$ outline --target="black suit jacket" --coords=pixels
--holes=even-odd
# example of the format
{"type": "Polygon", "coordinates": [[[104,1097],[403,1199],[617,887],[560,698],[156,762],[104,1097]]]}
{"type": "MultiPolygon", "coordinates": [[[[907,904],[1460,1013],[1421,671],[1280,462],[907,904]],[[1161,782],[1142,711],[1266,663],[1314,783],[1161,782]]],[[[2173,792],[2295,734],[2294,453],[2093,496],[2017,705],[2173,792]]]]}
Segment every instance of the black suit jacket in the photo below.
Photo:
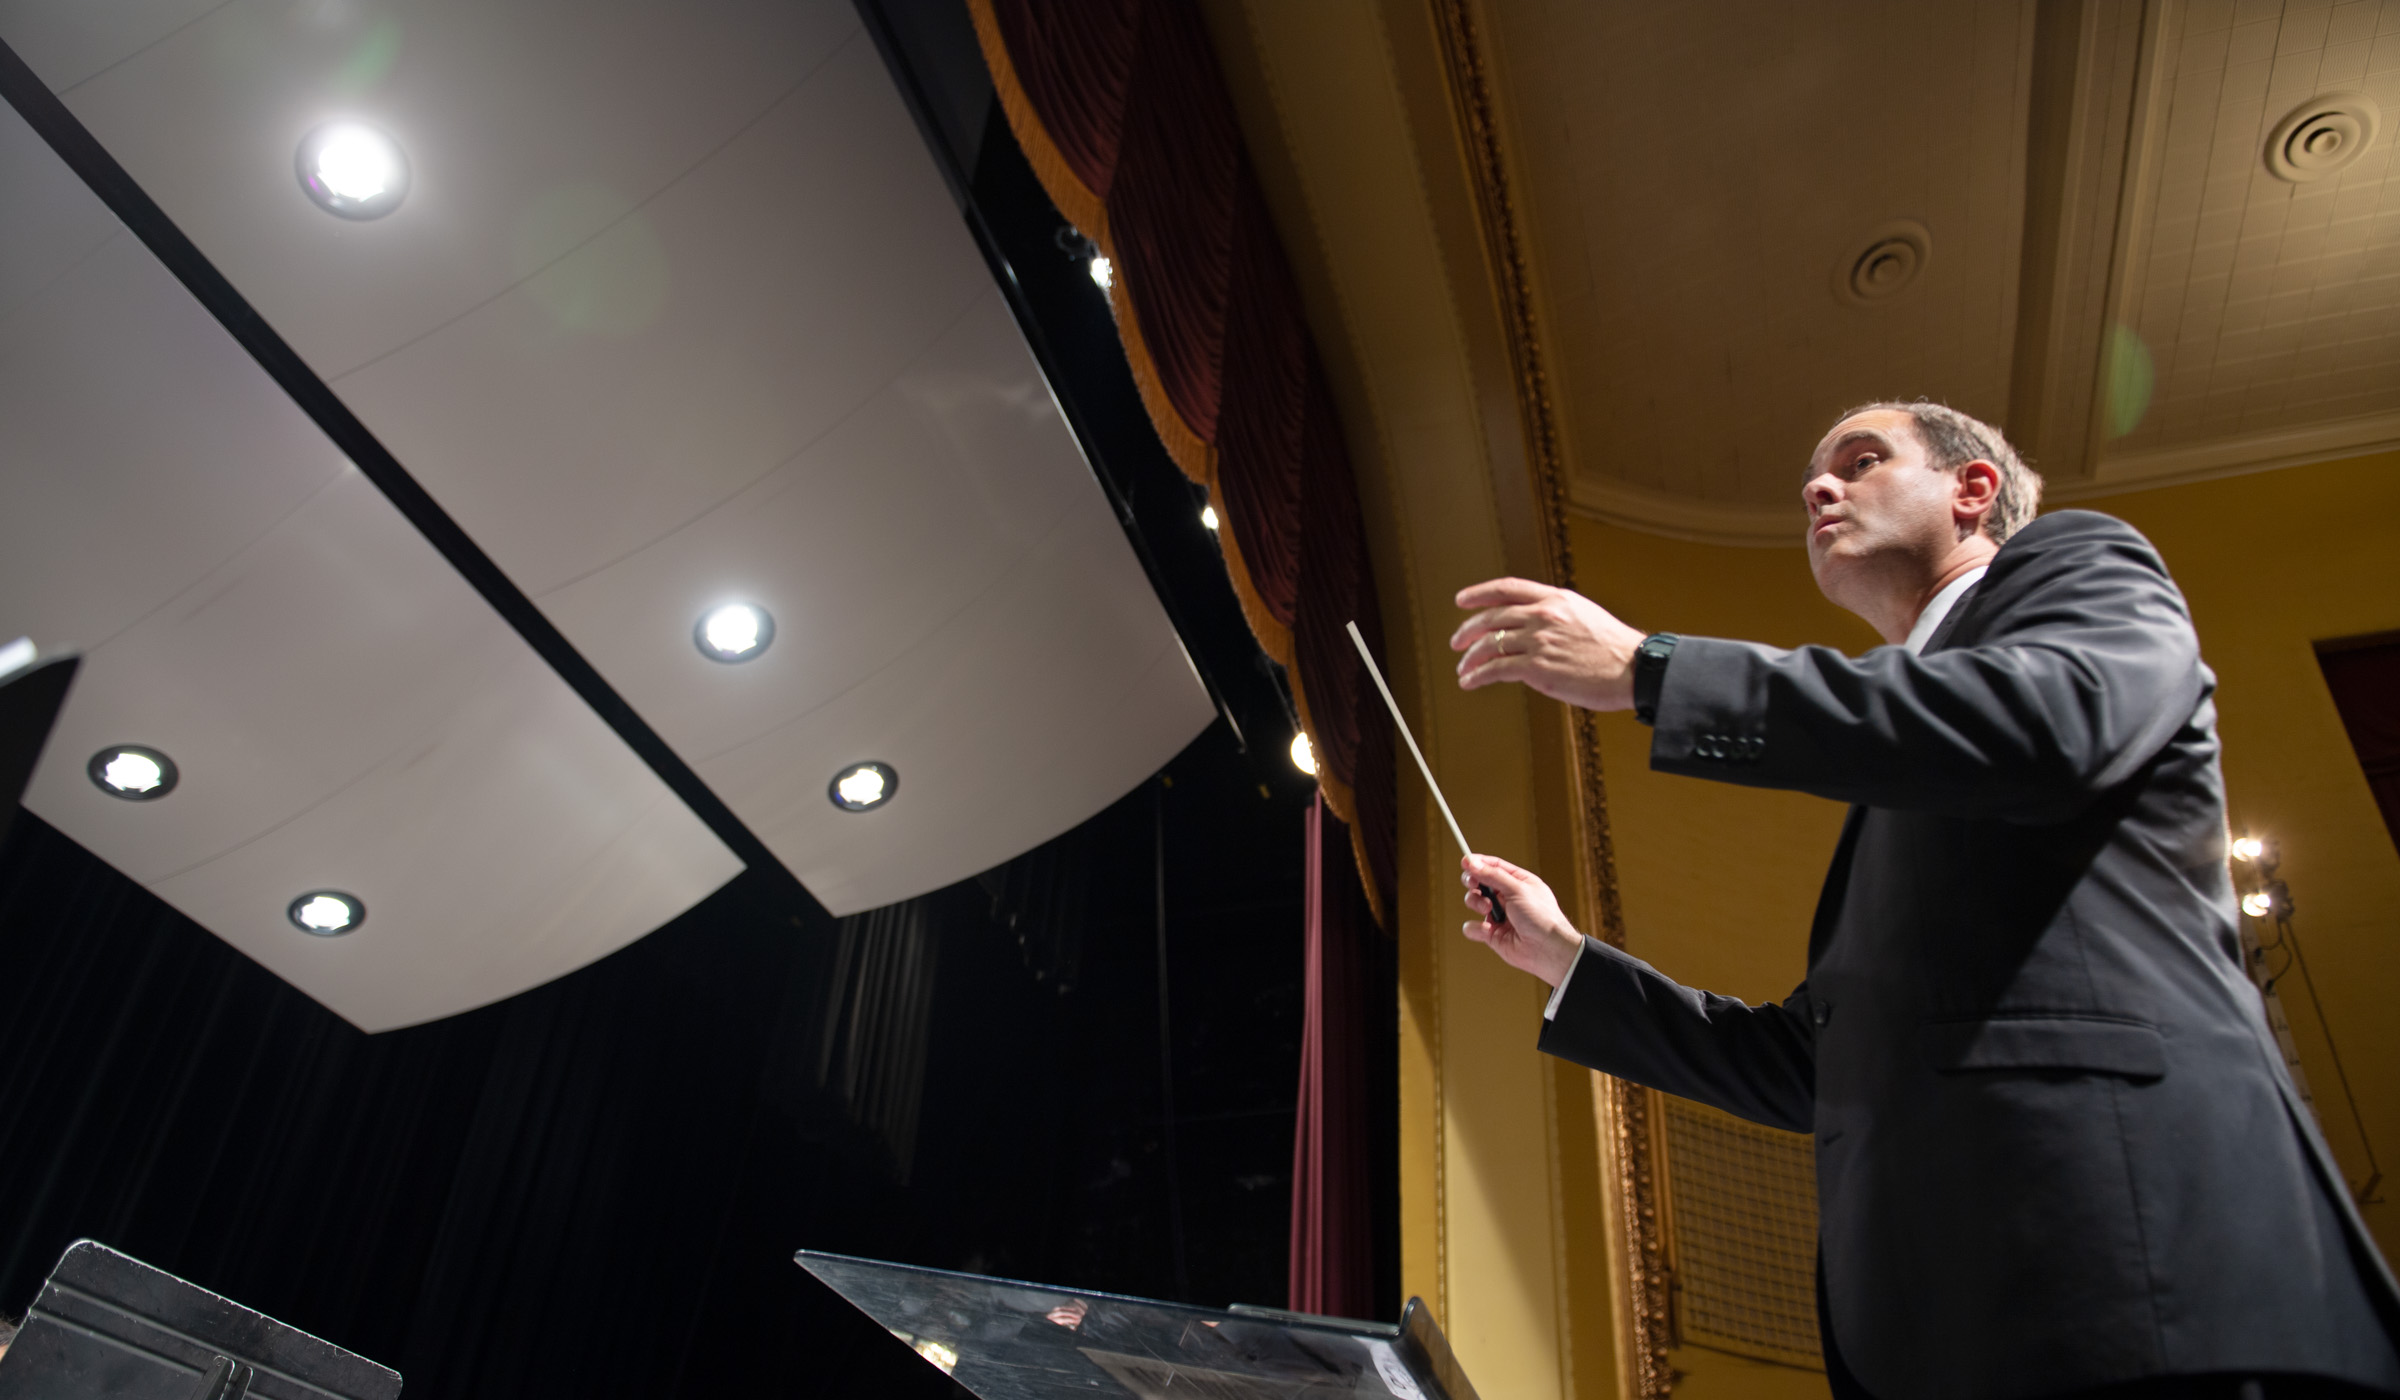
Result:
{"type": "Polygon", "coordinates": [[[2400,1391],[2389,1325],[2400,1299],[2290,1081],[2240,959],[2212,690],[2185,603],[2153,548],[2133,528],[2099,514],[2060,511],[2029,524],[2005,545],[1920,657],[1891,645],[1860,656],[1695,638],[1681,640],[1663,680],[1652,752],[1654,769],[1853,802],[1811,932],[1807,981],[1782,1004],[1751,1005],[1679,986],[1640,961],[1589,940],[1541,1043],[1545,1051],[1787,1130],[1814,1132],[1829,1330],[1853,1376],[1884,1400],[2031,1396],[2162,1374],[2308,1371],[2400,1391]]]}

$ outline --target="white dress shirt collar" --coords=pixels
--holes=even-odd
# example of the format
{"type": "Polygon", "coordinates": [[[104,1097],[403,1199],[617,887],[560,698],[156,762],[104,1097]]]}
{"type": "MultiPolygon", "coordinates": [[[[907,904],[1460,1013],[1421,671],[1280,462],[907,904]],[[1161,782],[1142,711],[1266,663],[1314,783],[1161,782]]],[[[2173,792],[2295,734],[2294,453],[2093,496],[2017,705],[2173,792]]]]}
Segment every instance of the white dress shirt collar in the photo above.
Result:
{"type": "Polygon", "coordinates": [[[1912,628],[1904,644],[1911,654],[1919,654],[1940,627],[1964,592],[1984,576],[1990,566],[1986,565],[1971,569],[1949,583],[1927,604],[1912,628]]]}

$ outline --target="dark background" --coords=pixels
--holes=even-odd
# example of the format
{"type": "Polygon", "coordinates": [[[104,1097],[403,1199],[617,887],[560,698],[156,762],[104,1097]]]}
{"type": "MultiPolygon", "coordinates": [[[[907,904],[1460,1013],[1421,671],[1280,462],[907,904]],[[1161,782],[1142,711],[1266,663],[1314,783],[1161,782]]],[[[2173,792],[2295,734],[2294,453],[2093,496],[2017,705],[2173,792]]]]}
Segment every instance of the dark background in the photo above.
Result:
{"type": "Polygon", "coordinates": [[[1155,779],[1076,831],[993,873],[881,913],[829,925],[779,905],[769,882],[746,874],[658,933],[557,982],[462,1017],[371,1037],[354,1030],[27,814],[0,847],[0,1309],[19,1315],[68,1241],[88,1235],[399,1369],[421,1396],[945,1394],[949,1383],[790,1262],[801,1246],[1205,1304],[1283,1302],[1300,991],[1299,879],[1305,782],[1261,785],[1220,724],[1155,779]],[[1175,1120],[1163,1117],[1154,861],[1163,816],[1175,1120]],[[922,1081],[912,1140],[874,1088],[914,1059],[922,1081]],[[843,961],[869,943],[910,957],[843,961]]]}
{"type": "MultiPolygon", "coordinates": [[[[873,915],[835,922],[780,874],[747,873],[652,936],[557,982],[462,1017],[370,1038],[356,1031],[27,814],[0,844],[0,1312],[18,1316],[68,1242],[87,1235],[403,1371],[412,1396],[945,1395],[956,1387],[791,1262],[802,1247],[1207,1304],[1283,1303],[1302,981],[1302,820],[1314,786],[1282,756],[1293,730],[1288,693],[1249,635],[1190,486],[1155,441],[1086,261],[1007,135],[957,0],[862,0],[860,7],[1145,565],[1220,705],[1221,717],[1163,772],[1081,827],[987,875],[873,915]]],[[[1367,984],[1377,1299],[1397,1317],[1396,1034],[1391,948],[1375,940],[1367,984]]],[[[1348,861],[1326,866],[1368,927],[1348,861]]]]}

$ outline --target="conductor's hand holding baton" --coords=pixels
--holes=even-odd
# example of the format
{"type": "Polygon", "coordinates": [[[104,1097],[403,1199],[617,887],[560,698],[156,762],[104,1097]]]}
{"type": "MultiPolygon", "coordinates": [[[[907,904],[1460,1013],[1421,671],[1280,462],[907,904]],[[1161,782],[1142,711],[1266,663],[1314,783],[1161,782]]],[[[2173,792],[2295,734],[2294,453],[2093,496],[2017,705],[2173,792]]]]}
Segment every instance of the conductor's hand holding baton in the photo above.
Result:
{"type": "MultiPolygon", "coordinates": [[[[1514,680],[1561,702],[1596,711],[1626,710],[1634,706],[1633,668],[1644,634],[1573,591],[1512,577],[1492,580],[1460,590],[1457,605],[1474,611],[1451,638],[1461,687],[1470,690],[1514,680]]],[[[1581,937],[1564,915],[1548,885],[1529,871],[1494,857],[1470,853],[1461,859],[1466,905],[1480,917],[1462,926],[1467,936],[1493,949],[1503,960],[1554,987],[1568,974],[1582,948],[1581,937]],[[1491,896],[1496,895],[1506,911],[1495,918],[1491,896]]]]}
{"type": "Polygon", "coordinates": [[[1462,883],[1467,889],[1464,902],[1480,916],[1462,927],[1466,936],[1489,947],[1511,966],[1532,974],[1554,988],[1565,977],[1581,950],[1582,937],[1563,914],[1551,889],[1537,876],[1509,862],[1483,855],[1469,855],[1462,861],[1462,883]],[[1505,922],[1495,925],[1490,919],[1490,904],[1480,889],[1489,888],[1506,906],[1505,922]]]}

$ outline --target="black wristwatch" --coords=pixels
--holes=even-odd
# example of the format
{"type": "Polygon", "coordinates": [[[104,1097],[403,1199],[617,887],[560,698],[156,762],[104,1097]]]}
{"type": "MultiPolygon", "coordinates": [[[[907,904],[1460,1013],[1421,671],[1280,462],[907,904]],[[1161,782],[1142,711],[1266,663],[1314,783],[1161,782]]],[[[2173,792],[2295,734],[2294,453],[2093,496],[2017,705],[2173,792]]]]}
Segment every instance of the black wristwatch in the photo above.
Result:
{"type": "Polygon", "coordinates": [[[1679,639],[1676,634],[1662,632],[1645,637],[1637,649],[1634,660],[1632,681],[1635,718],[1644,725],[1654,725],[1667,665],[1679,639]]]}

